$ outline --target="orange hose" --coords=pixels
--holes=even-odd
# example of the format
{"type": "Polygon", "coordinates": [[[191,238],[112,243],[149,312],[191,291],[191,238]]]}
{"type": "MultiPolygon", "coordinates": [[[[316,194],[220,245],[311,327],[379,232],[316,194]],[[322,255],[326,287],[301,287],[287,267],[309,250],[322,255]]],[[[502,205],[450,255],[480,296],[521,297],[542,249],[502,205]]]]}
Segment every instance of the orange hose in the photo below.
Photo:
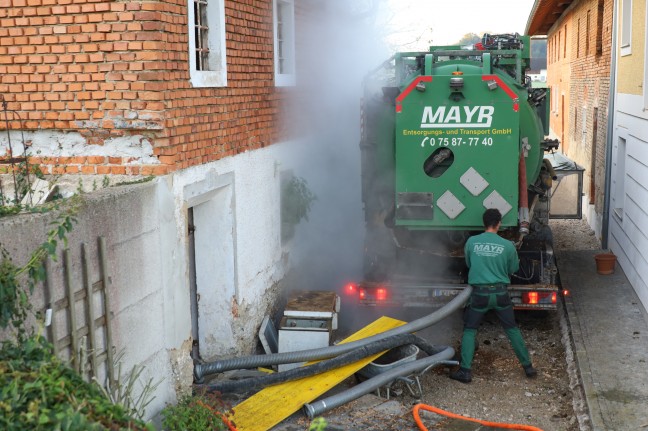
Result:
{"type": "Polygon", "coordinates": [[[452,418],[478,423],[485,426],[499,428],[527,431],[544,431],[541,429],[530,425],[512,424],[493,422],[470,418],[446,411],[429,405],[421,404],[416,404],[413,409],[413,416],[420,431],[429,431],[422,422],[419,415],[419,410],[421,409],[429,411],[452,418]]]}
{"type": "Polygon", "coordinates": [[[234,425],[224,414],[217,411],[212,408],[204,403],[200,400],[197,400],[197,403],[202,406],[208,409],[209,410],[221,419],[223,423],[227,426],[230,431],[238,431],[235,427],[234,425]]]}

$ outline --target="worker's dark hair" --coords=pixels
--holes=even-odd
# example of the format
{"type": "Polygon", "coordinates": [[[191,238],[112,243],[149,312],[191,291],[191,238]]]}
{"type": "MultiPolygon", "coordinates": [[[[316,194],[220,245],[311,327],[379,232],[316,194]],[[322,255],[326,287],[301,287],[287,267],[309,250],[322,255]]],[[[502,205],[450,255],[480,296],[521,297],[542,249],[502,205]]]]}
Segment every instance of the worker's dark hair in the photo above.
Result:
{"type": "Polygon", "coordinates": [[[499,210],[495,208],[489,208],[484,212],[483,217],[483,223],[485,228],[495,227],[500,221],[501,223],[502,216],[499,210]]]}

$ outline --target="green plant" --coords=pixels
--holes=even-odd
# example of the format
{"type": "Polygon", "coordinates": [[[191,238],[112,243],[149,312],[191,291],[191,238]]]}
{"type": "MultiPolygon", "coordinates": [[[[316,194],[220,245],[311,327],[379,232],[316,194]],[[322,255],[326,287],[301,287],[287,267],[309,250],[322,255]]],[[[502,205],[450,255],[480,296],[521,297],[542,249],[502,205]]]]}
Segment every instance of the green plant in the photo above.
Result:
{"type": "Polygon", "coordinates": [[[153,430],[153,427],[131,417],[123,406],[112,403],[102,395],[97,386],[84,381],[81,376],[54,356],[52,347],[40,334],[23,339],[20,343],[13,341],[4,341],[0,349],[0,429],[10,431],[37,430],[67,430],[71,431],[100,430],[153,430]]]}
{"type": "Polygon", "coordinates": [[[294,236],[296,226],[303,220],[308,221],[308,215],[311,209],[313,202],[318,198],[311,192],[305,179],[290,174],[289,178],[282,179],[281,188],[281,235],[284,242],[290,239],[294,236]]]}
{"type": "Polygon", "coordinates": [[[122,359],[124,355],[123,349],[115,356],[113,360],[118,371],[113,384],[112,388],[107,380],[104,388],[95,378],[94,380],[105,396],[113,403],[123,405],[129,415],[142,419],[144,418],[146,408],[154,399],[154,392],[163,380],[156,382],[151,378],[141,384],[142,388],[138,396],[135,396],[135,383],[139,381],[144,370],[144,366],[138,365],[134,366],[126,378],[122,377],[122,359]]]}
{"type": "Polygon", "coordinates": [[[13,193],[7,194],[4,192],[2,180],[0,178],[0,216],[16,214],[25,209],[31,209],[31,203],[23,204],[23,199],[35,191],[32,189],[34,178],[44,180],[44,175],[39,165],[29,164],[29,158],[25,156],[20,162],[14,164],[0,172],[0,175],[11,173],[11,177],[13,181],[13,193]]]}
{"type": "Polygon", "coordinates": [[[325,431],[325,430],[327,426],[328,425],[326,420],[322,417],[316,417],[318,418],[314,418],[309,427],[309,431],[325,431]]]}
{"type": "Polygon", "coordinates": [[[195,431],[212,430],[216,431],[227,430],[227,427],[223,419],[223,411],[227,410],[223,402],[218,396],[211,394],[205,394],[194,396],[187,396],[179,400],[178,404],[167,406],[162,410],[163,422],[163,426],[166,431],[195,431]]]}
{"type": "Polygon", "coordinates": [[[136,180],[128,181],[124,181],[116,183],[115,186],[120,186],[138,184],[147,182],[152,181],[155,177],[154,175],[150,175],[136,180]]]}

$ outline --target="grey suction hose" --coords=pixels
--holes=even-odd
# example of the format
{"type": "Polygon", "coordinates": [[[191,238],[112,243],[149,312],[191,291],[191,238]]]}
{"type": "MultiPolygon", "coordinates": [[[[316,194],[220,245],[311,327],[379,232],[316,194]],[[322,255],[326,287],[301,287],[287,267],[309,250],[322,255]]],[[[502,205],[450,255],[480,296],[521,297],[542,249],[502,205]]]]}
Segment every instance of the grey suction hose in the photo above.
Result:
{"type": "Polygon", "coordinates": [[[315,349],[263,355],[253,355],[245,357],[226,359],[203,364],[196,364],[194,368],[194,374],[197,381],[201,381],[204,376],[235,369],[247,369],[278,364],[292,363],[331,358],[351,351],[368,344],[381,340],[390,336],[414,332],[430,326],[440,321],[464,305],[472,293],[472,287],[468,286],[447,304],[438,310],[428,315],[396,328],[356,341],[315,349]]]}
{"type": "Polygon", "coordinates": [[[437,354],[445,350],[447,346],[435,346],[418,336],[411,334],[402,334],[393,336],[359,348],[336,357],[313,364],[285,371],[262,376],[232,381],[226,381],[210,384],[205,386],[208,392],[216,392],[226,393],[242,391],[248,392],[264,386],[268,386],[307,377],[349,364],[371,355],[407,344],[414,344],[430,356],[437,354]]]}
{"type": "MultiPolygon", "coordinates": [[[[382,386],[387,384],[397,378],[421,371],[431,366],[449,363],[448,361],[453,357],[455,352],[453,348],[447,347],[445,350],[435,355],[408,363],[379,374],[374,377],[359,384],[346,391],[340,393],[311,403],[306,403],[303,408],[306,415],[311,419],[329,410],[349,402],[382,386]]],[[[457,361],[451,361],[453,365],[457,361]]]]}

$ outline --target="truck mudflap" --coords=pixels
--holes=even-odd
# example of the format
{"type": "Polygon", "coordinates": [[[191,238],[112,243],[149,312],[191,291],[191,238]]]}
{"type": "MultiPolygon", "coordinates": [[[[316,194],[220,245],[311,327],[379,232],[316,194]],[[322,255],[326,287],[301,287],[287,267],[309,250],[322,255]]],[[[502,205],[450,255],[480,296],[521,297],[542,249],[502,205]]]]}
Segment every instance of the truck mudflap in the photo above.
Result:
{"type": "MultiPolygon", "coordinates": [[[[367,306],[381,306],[422,307],[433,308],[443,306],[468,286],[467,284],[445,283],[426,283],[422,284],[386,282],[382,283],[364,282],[357,284],[349,284],[344,288],[347,300],[355,301],[358,305],[367,306]]],[[[557,310],[558,298],[562,293],[558,285],[537,284],[533,285],[510,285],[508,290],[515,310],[544,310],[553,311],[557,310]]]]}

